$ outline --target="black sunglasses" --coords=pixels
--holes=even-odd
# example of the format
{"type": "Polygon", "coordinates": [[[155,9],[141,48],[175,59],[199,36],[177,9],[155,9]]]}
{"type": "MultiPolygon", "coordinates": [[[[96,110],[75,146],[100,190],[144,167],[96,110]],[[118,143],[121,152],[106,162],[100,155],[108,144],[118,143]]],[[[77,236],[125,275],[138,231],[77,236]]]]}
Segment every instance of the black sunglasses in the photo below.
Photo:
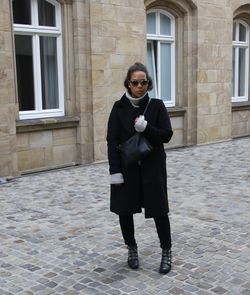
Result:
{"type": "Polygon", "coordinates": [[[143,80],[131,80],[129,81],[132,85],[136,87],[140,84],[140,85],[144,86],[148,85],[149,81],[147,80],[141,79],[143,80]]]}

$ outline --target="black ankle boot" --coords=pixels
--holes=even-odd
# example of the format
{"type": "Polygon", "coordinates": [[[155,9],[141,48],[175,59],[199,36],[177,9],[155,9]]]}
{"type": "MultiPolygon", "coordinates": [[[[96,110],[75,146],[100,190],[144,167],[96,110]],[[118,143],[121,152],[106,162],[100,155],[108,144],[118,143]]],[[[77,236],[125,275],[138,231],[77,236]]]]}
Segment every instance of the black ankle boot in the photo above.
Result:
{"type": "Polygon", "coordinates": [[[128,246],[128,266],[132,269],[137,269],[139,266],[138,254],[137,250],[137,246],[136,245],[134,246],[128,246]]]}
{"type": "Polygon", "coordinates": [[[171,258],[172,260],[171,253],[171,249],[162,249],[162,258],[159,271],[162,274],[167,274],[171,269],[171,258]]]}

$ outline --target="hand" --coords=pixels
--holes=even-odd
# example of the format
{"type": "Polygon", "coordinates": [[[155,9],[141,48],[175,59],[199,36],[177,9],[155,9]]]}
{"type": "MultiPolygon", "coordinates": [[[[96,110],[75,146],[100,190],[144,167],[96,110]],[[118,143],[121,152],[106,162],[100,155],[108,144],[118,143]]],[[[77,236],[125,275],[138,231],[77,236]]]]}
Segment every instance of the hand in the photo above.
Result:
{"type": "Polygon", "coordinates": [[[135,126],[135,130],[138,132],[143,132],[146,128],[147,124],[147,120],[146,122],[144,115],[140,115],[137,119],[136,117],[134,128],[135,126]]]}

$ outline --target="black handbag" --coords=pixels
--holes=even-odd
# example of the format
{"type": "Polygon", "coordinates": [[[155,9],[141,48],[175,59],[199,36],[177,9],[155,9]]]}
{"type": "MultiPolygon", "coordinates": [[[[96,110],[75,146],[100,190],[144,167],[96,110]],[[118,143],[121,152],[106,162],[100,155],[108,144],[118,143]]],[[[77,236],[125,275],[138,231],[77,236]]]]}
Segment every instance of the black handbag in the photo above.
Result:
{"type": "Polygon", "coordinates": [[[120,151],[121,157],[125,166],[127,167],[143,159],[149,154],[150,154],[153,148],[152,146],[146,138],[140,133],[136,132],[135,134],[126,141],[118,146],[118,150],[120,151]]]}
{"type": "MultiPolygon", "coordinates": [[[[124,164],[127,167],[143,159],[148,155],[150,154],[153,149],[153,147],[147,139],[140,133],[136,132],[133,136],[123,143],[119,144],[118,149],[120,152],[121,157],[124,164]]],[[[150,99],[143,113],[144,116],[150,102],[150,99]]]]}

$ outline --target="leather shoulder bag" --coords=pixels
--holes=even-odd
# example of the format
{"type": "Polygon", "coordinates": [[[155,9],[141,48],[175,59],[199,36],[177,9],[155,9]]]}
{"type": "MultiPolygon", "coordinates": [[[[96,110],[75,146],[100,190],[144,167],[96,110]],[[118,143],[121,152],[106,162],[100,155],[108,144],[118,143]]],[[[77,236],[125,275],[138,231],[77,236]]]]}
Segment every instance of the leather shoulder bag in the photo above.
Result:
{"type": "MultiPolygon", "coordinates": [[[[120,152],[121,157],[125,167],[127,167],[143,159],[147,156],[152,152],[153,148],[149,141],[144,137],[142,133],[136,132],[135,134],[126,141],[120,144],[119,143],[118,149],[120,152]]],[[[150,102],[150,98],[148,102],[148,103],[143,113],[143,115],[145,114],[150,102]]]]}

